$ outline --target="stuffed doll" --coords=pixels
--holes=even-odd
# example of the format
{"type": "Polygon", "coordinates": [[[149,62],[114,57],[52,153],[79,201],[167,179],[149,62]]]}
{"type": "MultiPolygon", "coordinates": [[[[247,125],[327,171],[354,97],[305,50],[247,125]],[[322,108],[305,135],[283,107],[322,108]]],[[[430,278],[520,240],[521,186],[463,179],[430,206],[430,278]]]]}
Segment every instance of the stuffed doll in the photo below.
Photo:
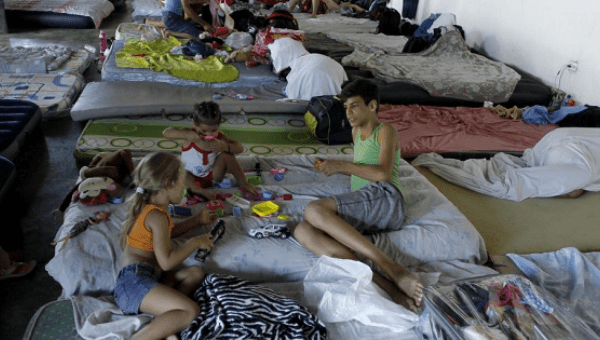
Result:
{"type": "Polygon", "coordinates": [[[108,203],[112,198],[118,195],[120,191],[119,185],[112,179],[108,177],[91,177],[83,180],[75,191],[72,196],[72,202],[80,202],[85,205],[89,205],[89,206],[108,203]]]}
{"type": "Polygon", "coordinates": [[[65,242],[60,249],[61,251],[67,243],[68,243],[70,239],[80,234],[86,230],[90,225],[95,225],[103,221],[109,220],[109,213],[102,211],[98,211],[94,213],[94,217],[90,217],[84,220],[77,222],[72,228],[66,236],[55,242],[51,243],[51,245],[56,245],[61,242],[65,242]]]}

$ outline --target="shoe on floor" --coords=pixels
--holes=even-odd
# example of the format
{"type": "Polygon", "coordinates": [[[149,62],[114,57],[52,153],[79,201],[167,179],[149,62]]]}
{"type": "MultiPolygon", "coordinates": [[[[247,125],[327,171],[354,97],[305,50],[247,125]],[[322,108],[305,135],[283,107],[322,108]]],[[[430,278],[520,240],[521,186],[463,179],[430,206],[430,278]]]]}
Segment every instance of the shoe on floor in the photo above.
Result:
{"type": "Polygon", "coordinates": [[[11,267],[5,270],[0,270],[0,280],[22,277],[28,274],[33,270],[36,265],[36,260],[32,260],[27,262],[12,262],[11,267]]]}

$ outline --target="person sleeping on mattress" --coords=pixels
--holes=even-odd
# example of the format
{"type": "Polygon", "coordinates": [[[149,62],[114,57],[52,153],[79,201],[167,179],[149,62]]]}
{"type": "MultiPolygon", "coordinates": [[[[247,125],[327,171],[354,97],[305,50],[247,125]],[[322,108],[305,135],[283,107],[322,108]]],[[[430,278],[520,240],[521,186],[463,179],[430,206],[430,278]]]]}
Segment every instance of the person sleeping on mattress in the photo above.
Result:
{"type": "Polygon", "coordinates": [[[239,142],[229,138],[218,129],[222,119],[220,108],[216,103],[211,101],[198,104],[194,106],[193,120],[194,124],[192,128],[182,128],[168,127],[163,132],[164,138],[183,140],[181,147],[181,160],[184,164],[187,172],[186,181],[186,186],[189,192],[201,195],[210,200],[214,199],[215,194],[206,188],[213,187],[213,182],[220,182],[226,173],[231,173],[242,188],[253,194],[258,193],[258,188],[247,181],[244,171],[234,155],[243,152],[243,145],[239,142]]]}
{"type": "Polygon", "coordinates": [[[210,13],[204,14],[205,11],[197,11],[198,8],[204,9],[209,4],[210,0],[165,0],[165,5],[162,14],[162,20],[165,27],[169,34],[182,38],[193,39],[199,39],[200,31],[195,24],[203,27],[204,31],[211,33],[215,31],[212,24],[206,21],[211,17],[210,13]],[[192,20],[186,20],[186,17],[192,20]]]}
{"type": "Polygon", "coordinates": [[[396,129],[391,125],[379,122],[377,115],[379,104],[379,94],[377,85],[367,80],[358,79],[348,84],[341,90],[347,117],[351,125],[354,143],[354,162],[316,159],[315,169],[327,175],[340,174],[351,175],[351,191],[315,201],[310,202],[305,209],[304,220],[295,227],[293,235],[300,243],[317,255],[358,260],[357,254],[363,255],[379,267],[383,273],[373,271],[373,282],[388,293],[393,300],[412,310],[421,304],[423,293],[423,285],[415,275],[402,265],[395,262],[362,234],[397,230],[401,229],[405,215],[405,205],[403,196],[399,186],[398,169],[400,158],[400,148],[396,129]]]}

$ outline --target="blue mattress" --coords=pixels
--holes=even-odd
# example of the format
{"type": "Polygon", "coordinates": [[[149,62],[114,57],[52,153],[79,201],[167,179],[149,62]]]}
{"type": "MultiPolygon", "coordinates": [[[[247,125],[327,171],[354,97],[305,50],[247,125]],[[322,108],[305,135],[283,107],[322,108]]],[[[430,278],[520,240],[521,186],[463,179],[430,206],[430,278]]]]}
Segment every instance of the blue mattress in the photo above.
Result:
{"type": "Polygon", "coordinates": [[[0,100],[0,155],[12,160],[16,158],[26,138],[41,122],[41,112],[38,106],[32,102],[20,100],[0,100]]]}
{"type": "Polygon", "coordinates": [[[124,48],[125,40],[115,40],[112,46],[111,51],[102,68],[102,81],[135,81],[156,82],[187,86],[211,88],[225,88],[229,89],[242,88],[248,88],[283,83],[272,71],[270,65],[261,65],[254,67],[248,68],[242,63],[234,63],[239,72],[239,78],[233,82],[213,83],[206,83],[175,77],[163,72],[157,72],[149,69],[137,68],[121,68],[116,65],[116,53],[124,48]]]}

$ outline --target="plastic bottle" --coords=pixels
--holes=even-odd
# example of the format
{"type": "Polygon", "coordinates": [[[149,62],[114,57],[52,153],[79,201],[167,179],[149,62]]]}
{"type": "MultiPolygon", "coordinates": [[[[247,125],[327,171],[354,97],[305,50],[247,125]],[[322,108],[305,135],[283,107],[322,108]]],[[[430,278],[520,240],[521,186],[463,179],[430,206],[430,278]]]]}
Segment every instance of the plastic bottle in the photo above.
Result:
{"type": "Polygon", "coordinates": [[[106,34],[104,30],[101,30],[99,34],[99,41],[100,53],[99,60],[101,60],[101,61],[105,60],[105,56],[104,54],[107,48],[107,38],[106,34]]]}

